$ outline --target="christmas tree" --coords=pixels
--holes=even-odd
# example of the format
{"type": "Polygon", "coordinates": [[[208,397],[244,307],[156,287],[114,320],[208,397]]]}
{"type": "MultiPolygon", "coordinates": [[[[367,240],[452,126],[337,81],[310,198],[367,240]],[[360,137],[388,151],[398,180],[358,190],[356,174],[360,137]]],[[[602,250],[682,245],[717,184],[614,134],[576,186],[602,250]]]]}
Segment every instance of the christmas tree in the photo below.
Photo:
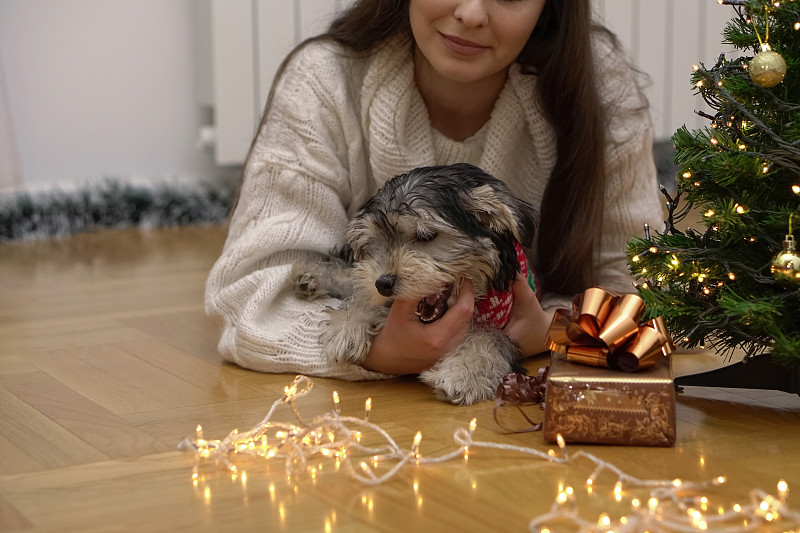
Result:
{"type": "Polygon", "coordinates": [[[690,77],[693,90],[700,94],[712,111],[697,111],[710,122],[701,130],[680,129],[672,136],[677,171],[675,193],[662,188],[669,213],[662,233],[651,227],[628,243],[628,263],[651,318],[662,315],[676,343],[689,348],[704,346],[728,357],[741,349],[747,361],[758,355],[794,372],[800,365],[800,256],[794,247],[793,230],[800,226],[800,0],[717,0],[733,13],[723,32],[723,43],[732,45],[737,53],[718,56],[713,66],[697,65],[690,77]],[[688,214],[699,221],[697,228],[686,227],[688,214]]]}

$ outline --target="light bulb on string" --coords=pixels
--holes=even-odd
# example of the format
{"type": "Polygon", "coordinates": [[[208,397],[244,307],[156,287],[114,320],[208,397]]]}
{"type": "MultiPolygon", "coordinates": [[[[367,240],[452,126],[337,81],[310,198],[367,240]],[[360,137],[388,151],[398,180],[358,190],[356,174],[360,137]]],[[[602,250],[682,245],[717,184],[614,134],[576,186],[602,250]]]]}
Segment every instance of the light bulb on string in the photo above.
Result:
{"type": "MultiPolygon", "coordinates": [[[[263,421],[247,431],[231,431],[224,440],[212,440],[204,435],[202,427],[196,427],[196,439],[186,438],[178,448],[195,453],[195,468],[190,479],[198,498],[210,505],[213,494],[208,480],[196,472],[198,463],[210,458],[224,465],[228,479],[239,483],[250,493],[253,489],[246,473],[231,462],[239,455],[248,454],[283,462],[295,498],[303,489],[298,474],[304,471],[311,481],[306,487],[312,490],[325,471],[332,474],[343,472],[365,484],[375,485],[391,479],[405,465],[432,465],[463,457],[466,450],[487,448],[525,455],[568,467],[579,458],[594,464],[595,468],[586,482],[587,489],[605,483],[606,473],[616,477],[606,503],[618,505],[630,497],[630,510],[615,521],[614,514],[606,510],[592,518],[583,518],[578,497],[573,487],[560,484],[551,510],[529,521],[530,531],[548,531],[552,524],[572,522],[583,531],[651,531],[654,521],[677,524],[680,531],[732,531],[723,523],[734,518],[756,523],[760,520],[776,524],[785,517],[792,520],[799,516],[787,503],[788,485],[783,479],[778,481],[775,496],[754,488],[750,494],[750,504],[739,505],[728,511],[723,510],[712,518],[697,510],[713,509],[704,489],[721,485],[726,479],[721,477],[698,483],[685,479],[640,479],[628,474],[615,465],[583,450],[569,454],[563,436],[557,435],[557,449],[544,454],[539,448],[474,440],[477,422],[473,417],[467,427],[457,428],[453,436],[457,449],[437,457],[423,457],[420,452],[421,432],[416,433],[410,450],[404,449],[382,428],[362,418],[343,416],[330,410],[313,417],[311,422],[302,421],[293,405],[289,405],[297,418],[296,422],[272,421],[272,415],[276,409],[305,396],[311,389],[311,379],[299,376],[294,385],[285,389],[285,396],[275,402],[263,421]],[[351,439],[353,425],[383,437],[386,443],[378,448],[367,448],[351,439]],[[321,461],[321,456],[336,461],[336,468],[328,470],[321,461]],[[271,454],[266,454],[256,443],[270,444],[271,454]],[[201,443],[210,454],[201,455],[201,443]],[[269,442],[263,439],[268,430],[270,434],[269,442]]],[[[285,504],[274,482],[269,482],[266,490],[273,505],[278,505],[282,523],[285,519],[285,504]]],[[[422,505],[422,497],[416,477],[413,486],[418,507],[422,505]]],[[[371,512],[374,505],[373,496],[364,496],[362,502],[371,512]]],[[[334,514],[330,522],[332,528],[336,521],[334,514]]],[[[602,494],[600,485],[596,493],[602,494]]]]}

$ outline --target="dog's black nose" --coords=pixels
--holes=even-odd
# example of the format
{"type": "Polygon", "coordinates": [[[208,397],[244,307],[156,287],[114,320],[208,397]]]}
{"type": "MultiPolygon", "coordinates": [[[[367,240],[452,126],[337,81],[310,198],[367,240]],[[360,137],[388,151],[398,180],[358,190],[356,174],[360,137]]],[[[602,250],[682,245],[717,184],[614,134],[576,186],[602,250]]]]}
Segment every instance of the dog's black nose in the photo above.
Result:
{"type": "Polygon", "coordinates": [[[376,279],[375,285],[377,289],[380,294],[387,297],[392,296],[394,286],[396,282],[396,276],[389,274],[383,274],[376,279]]]}

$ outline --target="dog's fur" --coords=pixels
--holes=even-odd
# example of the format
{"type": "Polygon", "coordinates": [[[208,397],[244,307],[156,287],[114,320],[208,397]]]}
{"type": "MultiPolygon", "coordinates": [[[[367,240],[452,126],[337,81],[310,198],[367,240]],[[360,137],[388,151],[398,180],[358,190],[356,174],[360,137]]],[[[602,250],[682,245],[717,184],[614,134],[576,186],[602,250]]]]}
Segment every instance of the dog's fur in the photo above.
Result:
{"type": "MultiPolygon", "coordinates": [[[[307,299],[328,295],[344,299],[340,308],[329,310],[330,322],[321,337],[324,355],[333,361],[361,363],[369,351],[372,339],[381,329],[394,299],[418,301],[420,320],[427,323],[440,318],[456,298],[462,277],[468,277],[474,282],[476,302],[490,290],[507,291],[520,270],[515,245],[530,246],[534,236],[535,212],[531,205],[515,197],[505,184],[476,167],[465,164],[418,168],[390,180],[366,203],[349,223],[346,236],[353,258],[331,257],[322,262],[295,264],[292,277],[295,294],[307,299]]],[[[458,404],[469,404],[492,397],[502,377],[514,369],[520,354],[518,346],[503,331],[475,324],[475,320],[461,344],[420,376],[420,380],[434,388],[439,397],[458,404]]]]}

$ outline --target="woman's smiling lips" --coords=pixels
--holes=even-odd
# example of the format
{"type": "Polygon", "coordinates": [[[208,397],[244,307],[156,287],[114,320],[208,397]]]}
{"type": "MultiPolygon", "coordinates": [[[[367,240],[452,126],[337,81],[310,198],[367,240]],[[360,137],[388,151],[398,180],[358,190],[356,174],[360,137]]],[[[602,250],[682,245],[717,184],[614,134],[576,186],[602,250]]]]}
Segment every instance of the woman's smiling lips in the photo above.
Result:
{"type": "Polygon", "coordinates": [[[477,43],[454,36],[440,33],[440,34],[445,45],[452,51],[458,54],[471,56],[480,54],[489,47],[477,44],[477,43]]]}

